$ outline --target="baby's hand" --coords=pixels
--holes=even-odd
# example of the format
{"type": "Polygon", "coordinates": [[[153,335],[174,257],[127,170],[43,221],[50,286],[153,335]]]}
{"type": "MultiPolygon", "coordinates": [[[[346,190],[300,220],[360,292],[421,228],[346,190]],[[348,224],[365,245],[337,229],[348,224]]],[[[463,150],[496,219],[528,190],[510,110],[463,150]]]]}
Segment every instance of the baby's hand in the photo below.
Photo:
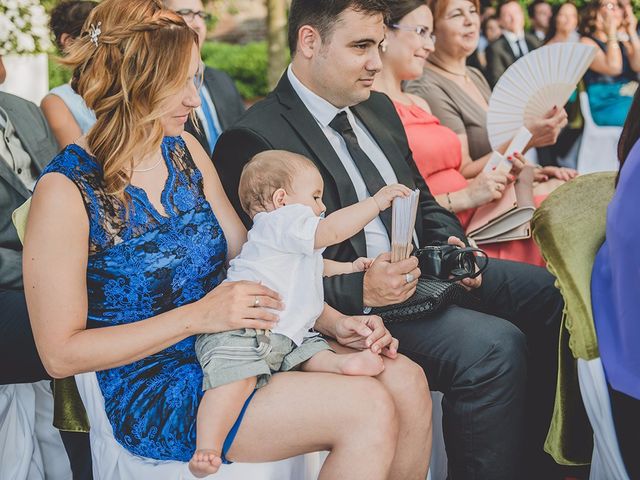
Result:
{"type": "Polygon", "coordinates": [[[357,261],[352,262],[353,273],[354,272],[364,272],[370,267],[374,260],[373,258],[361,257],[356,260],[357,261]]]}
{"type": "Polygon", "coordinates": [[[373,197],[377,204],[380,211],[385,210],[390,207],[392,200],[397,197],[405,197],[409,196],[412,192],[412,190],[405,186],[401,184],[393,184],[384,187],[379,190],[373,197]]]}

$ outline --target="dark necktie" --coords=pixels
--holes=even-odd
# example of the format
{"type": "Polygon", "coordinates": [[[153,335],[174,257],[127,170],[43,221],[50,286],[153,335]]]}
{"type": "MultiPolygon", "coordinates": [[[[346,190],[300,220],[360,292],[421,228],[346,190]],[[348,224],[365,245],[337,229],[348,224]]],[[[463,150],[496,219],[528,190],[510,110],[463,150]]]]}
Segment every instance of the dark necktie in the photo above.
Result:
{"type": "MultiPolygon", "coordinates": [[[[336,115],[328,125],[343,137],[349,153],[356,165],[362,176],[369,194],[372,196],[385,186],[386,184],[379,171],[358,143],[357,138],[349,121],[346,112],[342,111],[336,115]]],[[[391,213],[392,209],[389,208],[379,214],[391,240],[391,224],[392,226],[391,213]]]]}
{"type": "Polygon", "coordinates": [[[515,43],[517,48],[516,59],[518,59],[525,55],[521,47],[520,43],[521,39],[517,37],[515,43]]]}

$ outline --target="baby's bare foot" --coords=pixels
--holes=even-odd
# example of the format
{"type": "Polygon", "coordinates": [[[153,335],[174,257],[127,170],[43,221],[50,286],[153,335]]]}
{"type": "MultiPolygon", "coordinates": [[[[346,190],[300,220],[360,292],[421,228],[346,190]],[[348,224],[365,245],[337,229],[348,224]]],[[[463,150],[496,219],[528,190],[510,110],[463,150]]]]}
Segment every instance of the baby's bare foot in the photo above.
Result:
{"type": "Polygon", "coordinates": [[[381,373],[384,369],[384,363],[381,356],[372,352],[368,349],[357,353],[342,355],[338,355],[342,361],[340,365],[341,374],[350,375],[374,376],[381,373]]]}
{"type": "Polygon", "coordinates": [[[202,449],[196,451],[189,463],[189,468],[192,474],[197,477],[200,478],[213,474],[217,472],[222,462],[219,454],[216,450],[202,449]]]}

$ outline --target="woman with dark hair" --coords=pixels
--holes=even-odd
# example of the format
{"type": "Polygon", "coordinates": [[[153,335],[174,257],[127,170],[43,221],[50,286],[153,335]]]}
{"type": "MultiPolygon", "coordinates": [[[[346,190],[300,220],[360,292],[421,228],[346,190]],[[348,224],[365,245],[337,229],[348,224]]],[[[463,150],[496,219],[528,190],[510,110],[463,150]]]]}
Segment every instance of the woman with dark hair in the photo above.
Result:
{"type": "Polygon", "coordinates": [[[637,86],[637,75],[640,70],[640,41],[637,31],[637,20],[630,5],[614,0],[592,0],[583,13],[580,26],[581,42],[585,44],[598,47],[598,52],[584,78],[589,100],[591,115],[597,125],[622,126],[624,122],[637,86]]]}
{"type": "Polygon", "coordinates": [[[549,29],[545,41],[545,45],[556,43],[569,42],[576,42],[581,39],[577,31],[579,17],[579,13],[575,4],[570,1],[564,3],[555,5],[553,9],[553,14],[550,23],[549,29]]]}
{"type": "MultiPolygon", "coordinates": [[[[60,148],[69,144],[82,135],[87,133],[96,121],[94,112],[89,109],[80,95],[73,90],[70,84],[65,84],[54,88],[45,96],[41,103],[42,110],[50,126],[60,148]]],[[[55,38],[55,42],[62,56],[72,43],[80,34],[85,21],[92,9],[96,6],[97,2],[85,0],[69,0],[59,4],[51,11],[50,28],[55,38]]]]}
{"type": "MultiPolygon", "coordinates": [[[[538,161],[542,166],[552,165],[575,168],[577,163],[578,141],[582,132],[583,123],[576,89],[564,107],[568,117],[568,124],[561,132],[555,145],[538,148],[538,161]]],[[[580,42],[580,36],[577,31],[579,13],[576,5],[571,2],[567,2],[553,6],[553,13],[545,42],[546,45],[569,42],[580,42]]]]}
{"type": "Polygon", "coordinates": [[[609,389],[613,418],[620,450],[630,479],[640,478],[640,458],[637,453],[640,441],[640,350],[637,346],[640,342],[640,298],[637,293],[640,282],[640,247],[637,242],[640,235],[640,216],[637,211],[640,200],[640,107],[640,92],[636,92],[620,139],[618,151],[620,166],[615,193],[607,211],[606,239],[596,256],[593,268],[591,288],[593,312],[601,360],[604,368],[609,389]]]}

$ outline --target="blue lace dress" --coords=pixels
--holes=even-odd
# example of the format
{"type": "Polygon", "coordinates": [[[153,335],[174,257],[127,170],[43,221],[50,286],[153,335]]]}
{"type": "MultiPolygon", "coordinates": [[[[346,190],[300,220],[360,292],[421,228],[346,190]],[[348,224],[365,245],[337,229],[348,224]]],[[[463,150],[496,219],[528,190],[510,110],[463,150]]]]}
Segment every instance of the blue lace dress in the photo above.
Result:
{"type": "MultiPolygon", "coordinates": [[[[120,203],[103,190],[101,168],[89,154],[76,144],[69,145],[47,166],[42,175],[53,172],[61,173],[75,183],[82,195],[88,215],[90,228],[87,272],[88,304],[88,328],[126,324],[145,319],[198,300],[221,282],[227,249],[226,241],[220,226],[203,193],[202,174],[196,167],[181,137],[164,137],[162,151],[169,173],[161,198],[166,216],[160,214],[152,205],[143,190],[131,185],[125,190],[131,198],[128,219],[120,203]]],[[[197,410],[202,394],[202,372],[194,351],[195,337],[190,337],[164,350],[128,365],[98,372],[97,379],[105,401],[106,413],[118,442],[134,454],[155,459],[188,461],[195,451],[196,419],[197,410]]]]}

